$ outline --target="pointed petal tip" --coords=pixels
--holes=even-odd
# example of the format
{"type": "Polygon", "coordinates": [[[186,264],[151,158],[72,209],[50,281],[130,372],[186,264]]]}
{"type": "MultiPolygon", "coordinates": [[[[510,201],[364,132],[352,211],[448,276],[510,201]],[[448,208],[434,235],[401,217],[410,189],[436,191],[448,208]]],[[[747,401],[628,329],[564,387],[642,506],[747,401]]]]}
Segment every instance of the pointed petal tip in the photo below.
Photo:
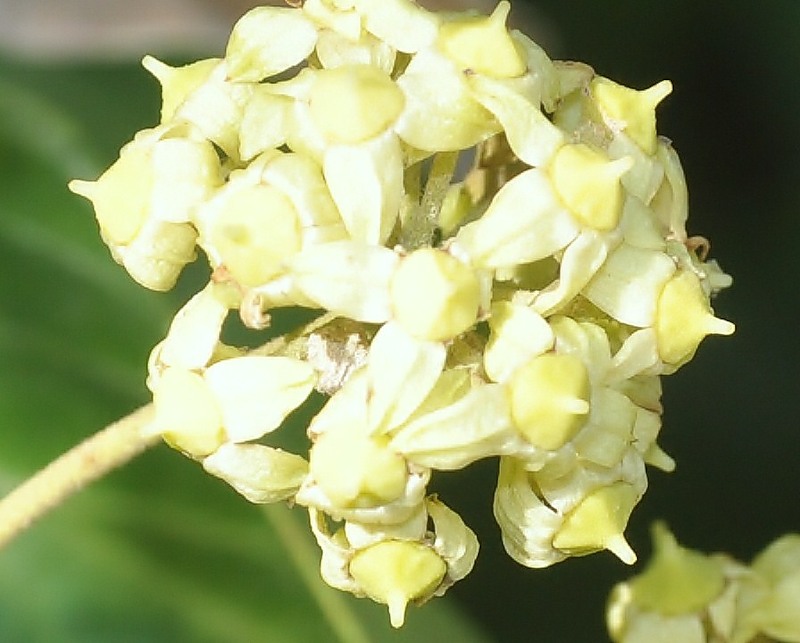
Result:
{"type": "Polygon", "coordinates": [[[95,190],[95,182],[75,179],[68,183],[68,189],[75,194],[79,195],[91,200],[95,190]]]}
{"type": "Polygon", "coordinates": [[[663,80],[643,91],[654,107],[662,101],[667,96],[672,93],[673,87],[671,81],[667,80],[663,80]]]}
{"type": "Polygon", "coordinates": [[[735,331],[735,324],[729,321],[718,318],[713,316],[709,316],[707,322],[707,333],[726,336],[732,335],[735,331]]]}
{"type": "Polygon", "coordinates": [[[405,619],[405,613],[408,601],[406,596],[398,591],[388,598],[388,606],[391,624],[393,628],[397,629],[403,626],[405,619]]]}
{"type": "Polygon", "coordinates": [[[173,68],[165,63],[150,55],[145,55],[142,59],[141,63],[143,67],[159,81],[164,81],[172,70],[173,68]]]}
{"type": "Polygon", "coordinates": [[[605,548],[614,554],[623,562],[629,565],[631,565],[636,562],[637,558],[636,554],[630,546],[622,534],[617,534],[609,539],[605,544],[605,548]]]}
{"type": "Polygon", "coordinates": [[[657,445],[654,444],[648,451],[645,456],[645,462],[650,465],[655,467],[665,472],[670,473],[674,471],[676,467],[676,463],[674,459],[665,452],[657,445]]]}

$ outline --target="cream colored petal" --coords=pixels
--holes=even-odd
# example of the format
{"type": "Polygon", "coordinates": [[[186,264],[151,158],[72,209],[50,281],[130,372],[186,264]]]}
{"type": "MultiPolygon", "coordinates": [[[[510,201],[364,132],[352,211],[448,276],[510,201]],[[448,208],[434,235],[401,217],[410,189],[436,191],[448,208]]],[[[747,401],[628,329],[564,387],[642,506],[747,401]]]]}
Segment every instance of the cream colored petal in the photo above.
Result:
{"type": "Polygon", "coordinates": [[[402,140],[417,149],[431,152],[467,149],[501,130],[500,126],[490,113],[475,100],[462,74],[451,61],[435,52],[420,52],[414,57],[397,81],[405,96],[406,107],[394,127],[402,140]]]}
{"type": "Polygon", "coordinates": [[[168,291],[174,286],[184,266],[193,261],[197,257],[195,252],[197,232],[193,226],[187,223],[171,223],[151,219],[145,223],[134,240],[129,245],[112,248],[112,254],[116,260],[124,266],[134,280],[147,288],[157,291],[168,291]]]}
{"type": "Polygon", "coordinates": [[[511,35],[517,46],[522,50],[527,66],[526,82],[538,88],[536,94],[541,100],[544,110],[549,113],[553,112],[559,100],[567,93],[578,86],[591,75],[592,71],[588,66],[580,63],[557,62],[550,59],[545,50],[519,30],[512,30],[511,35]],[[571,73],[566,70],[571,66],[571,73]]]}
{"type": "Polygon", "coordinates": [[[300,154],[291,153],[278,155],[266,163],[260,175],[263,181],[280,189],[291,201],[301,222],[304,247],[308,244],[345,239],[347,235],[343,222],[325,181],[320,167],[309,158],[300,154]]]}
{"type": "Polygon", "coordinates": [[[469,81],[474,98],[496,117],[502,126],[512,150],[520,159],[529,165],[537,167],[546,165],[565,141],[564,133],[541,112],[538,96],[536,101],[515,90],[514,83],[484,76],[474,76],[469,81]]]}
{"type": "Polygon", "coordinates": [[[329,519],[324,512],[313,507],[309,507],[310,526],[322,553],[320,565],[320,572],[323,580],[331,587],[359,595],[359,586],[349,573],[349,564],[354,552],[347,540],[342,529],[332,534],[328,523],[329,519]]]}
{"type": "Polygon", "coordinates": [[[388,131],[379,137],[358,145],[337,145],[329,147],[324,153],[323,172],[334,201],[338,208],[350,237],[355,241],[373,244],[382,244],[389,237],[396,223],[403,191],[403,163],[399,140],[392,132],[388,131]]]}
{"type": "Polygon", "coordinates": [[[591,413],[588,421],[573,440],[574,447],[581,458],[606,467],[615,467],[621,460],[633,439],[633,431],[637,416],[637,410],[634,404],[624,395],[609,388],[601,388],[593,393],[591,400],[591,413]]]}
{"type": "Polygon", "coordinates": [[[242,160],[249,161],[264,151],[277,148],[285,143],[293,101],[290,97],[279,95],[269,91],[263,91],[263,86],[259,85],[244,107],[241,122],[239,136],[239,155],[242,160]]]}
{"type": "Polygon", "coordinates": [[[212,194],[213,189],[222,184],[220,164],[216,153],[208,142],[186,139],[188,138],[163,138],[152,150],[152,165],[155,176],[151,198],[151,216],[166,221],[182,223],[190,220],[193,209],[212,194]]]}
{"type": "Polygon", "coordinates": [[[628,193],[623,208],[620,223],[620,229],[627,244],[640,248],[663,251],[667,248],[664,236],[665,232],[660,226],[654,212],[638,198],[628,193]]]}
{"type": "Polygon", "coordinates": [[[555,282],[536,295],[532,303],[532,308],[542,315],[549,315],[561,307],[568,304],[587,284],[601,267],[608,256],[609,248],[617,240],[612,236],[606,235],[593,230],[583,230],[567,247],[561,258],[559,276],[555,282]]]}
{"type": "Polygon", "coordinates": [[[449,508],[434,496],[426,498],[426,508],[434,524],[435,539],[432,547],[447,564],[447,572],[446,579],[442,587],[434,593],[441,596],[449,585],[467,576],[473,567],[479,551],[479,545],[476,535],[463,521],[457,513],[449,508]]]}
{"type": "Polygon", "coordinates": [[[370,32],[396,49],[406,53],[414,53],[430,45],[436,37],[438,26],[438,20],[435,14],[427,11],[411,0],[353,0],[353,6],[363,15],[365,28],[370,32]]]}
{"type": "Polygon", "coordinates": [[[307,430],[308,437],[313,441],[326,432],[334,429],[339,426],[367,427],[368,380],[366,367],[362,367],[352,373],[343,386],[331,396],[320,411],[312,420],[307,430]]]}
{"type": "Polygon", "coordinates": [[[257,439],[280,426],[287,415],[305,400],[313,388],[316,376],[310,366],[302,361],[286,357],[243,356],[216,362],[205,371],[204,378],[213,392],[222,410],[224,426],[229,439],[234,442],[243,442],[257,439]]]}
{"type": "Polygon", "coordinates": [[[481,218],[463,227],[455,238],[455,242],[473,262],[483,267],[494,268],[531,262],[548,256],[568,245],[578,234],[580,230],[577,223],[555,196],[547,174],[538,169],[531,169],[515,177],[500,189],[481,218]]]}
{"type": "Polygon", "coordinates": [[[496,384],[487,384],[474,387],[469,393],[450,405],[417,418],[396,432],[391,442],[391,447],[418,465],[440,470],[452,470],[459,469],[476,460],[495,455],[529,451],[512,425],[505,388],[496,384]]]}
{"type": "Polygon", "coordinates": [[[649,326],[654,322],[658,298],[663,287],[676,270],[675,264],[670,257],[659,251],[642,249],[623,244],[610,254],[606,261],[583,291],[584,296],[601,309],[620,322],[641,327],[649,326]]]}
{"type": "Polygon", "coordinates": [[[362,523],[347,520],[344,526],[344,531],[348,541],[355,549],[360,549],[384,540],[393,539],[422,541],[426,536],[428,521],[428,514],[426,510],[426,503],[421,502],[412,514],[405,520],[396,524],[362,523]]]}
{"type": "Polygon", "coordinates": [[[257,82],[275,75],[299,63],[313,51],[317,38],[317,30],[313,22],[298,9],[278,7],[256,7],[247,13],[234,25],[226,51],[226,59],[228,66],[228,78],[238,82],[257,82]]]}
{"type": "Polygon", "coordinates": [[[635,376],[640,373],[648,371],[661,363],[657,348],[656,332],[651,328],[645,328],[635,332],[628,337],[614,356],[612,368],[609,372],[607,382],[621,382],[635,376]]]}
{"type": "Polygon", "coordinates": [[[390,322],[381,327],[371,343],[367,364],[369,395],[368,413],[370,432],[388,433],[407,419],[428,395],[439,378],[445,363],[446,351],[442,343],[414,339],[397,324],[390,322]]]}
{"type": "Polygon", "coordinates": [[[290,265],[291,276],[295,285],[303,294],[322,307],[357,321],[381,323],[389,319],[391,315],[389,292],[389,281],[399,261],[395,253],[382,246],[373,246],[353,241],[338,241],[310,247],[294,257],[290,265]]]}
{"type": "Polygon", "coordinates": [[[166,338],[161,346],[159,358],[162,363],[169,366],[175,366],[189,370],[199,369],[207,365],[218,343],[223,323],[228,314],[229,309],[222,297],[216,296],[214,284],[208,284],[204,289],[192,297],[178,312],[172,322],[166,338]]]}
{"type": "Polygon", "coordinates": [[[564,518],[554,509],[545,504],[530,484],[529,475],[522,461],[509,457],[502,457],[500,461],[500,469],[493,507],[495,518],[501,530],[503,545],[509,555],[517,562],[527,567],[536,568],[546,567],[565,559],[566,555],[552,547],[552,537],[564,518]]]}
{"type": "Polygon", "coordinates": [[[608,144],[607,151],[612,160],[627,157],[634,159],[633,165],[621,178],[621,182],[627,192],[635,196],[642,201],[649,204],[658,190],[664,178],[664,166],[657,156],[647,154],[633,141],[625,135],[618,135],[608,144]]]}
{"type": "Polygon", "coordinates": [[[203,84],[190,94],[176,111],[174,119],[187,121],[196,127],[203,135],[221,148],[230,158],[237,159],[239,150],[239,130],[244,109],[254,90],[253,85],[229,82],[227,77],[228,71],[225,63],[221,63],[203,84]]]}
{"type": "Polygon", "coordinates": [[[680,241],[685,241],[687,237],[686,228],[686,223],[688,216],[688,194],[685,176],[677,153],[670,143],[664,139],[660,139],[657,150],[656,156],[663,166],[665,177],[660,193],[656,195],[653,206],[662,223],[670,232],[673,237],[680,241]]]}
{"type": "Polygon", "coordinates": [[[258,444],[240,444],[226,443],[203,460],[203,468],[209,473],[226,481],[238,492],[251,502],[259,504],[277,502],[289,499],[296,493],[308,471],[308,464],[302,457],[277,449],[258,444]]]}
{"type": "Polygon", "coordinates": [[[396,50],[385,42],[366,32],[355,38],[349,37],[332,30],[322,30],[316,46],[316,54],[323,67],[329,69],[345,65],[361,64],[373,66],[388,74],[392,72],[396,57],[396,50]]]}
{"type": "Polygon", "coordinates": [[[332,3],[327,0],[305,0],[302,4],[302,11],[319,26],[326,28],[320,32],[320,39],[327,30],[339,34],[352,41],[357,41],[362,34],[362,18],[352,7],[352,2],[347,8],[343,6],[339,7],[336,3],[332,3]]]}
{"type": "Polygon", "coordinates": [[[516,369],[537,355],[553,347],[554,339],[553,333],[544,318],[529,307],[502,301],[492,304],[489,324],[491,332],[483,355],[483,365],[486,372],[494,382],[505,382],[516,369]]]}

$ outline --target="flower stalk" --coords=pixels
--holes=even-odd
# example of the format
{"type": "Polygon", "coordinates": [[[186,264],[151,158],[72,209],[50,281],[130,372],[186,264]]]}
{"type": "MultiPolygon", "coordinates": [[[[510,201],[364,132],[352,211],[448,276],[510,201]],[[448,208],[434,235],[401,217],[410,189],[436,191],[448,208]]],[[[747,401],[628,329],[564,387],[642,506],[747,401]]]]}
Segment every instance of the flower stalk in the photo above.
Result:
{"type": "Polygon", "coordinates": [[[153,404],[147,404],[101,430],[66,452],[14,489],[0,501],[0,548],[4,547],[29,527],[38,519],[92,482],[128,462],[160,441],[160,436],[145,431],[153,416],[153,404]]]}

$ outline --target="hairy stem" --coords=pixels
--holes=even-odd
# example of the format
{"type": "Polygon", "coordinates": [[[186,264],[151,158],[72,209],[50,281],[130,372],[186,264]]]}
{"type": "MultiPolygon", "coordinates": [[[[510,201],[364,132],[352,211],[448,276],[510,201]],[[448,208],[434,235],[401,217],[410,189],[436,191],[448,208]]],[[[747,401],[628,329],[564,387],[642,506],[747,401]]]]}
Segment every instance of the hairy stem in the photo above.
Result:
{"type": "Polygon", "coordinates": [[[112,470],[126,463],[160,440],[160,434],[152,435],[143,431],[153,417],[153,405],[148,404],[115,422],[88,438],[50,463],[0,500],[0,549],[24,531],[36,520],[90,483],[112,470]]]}

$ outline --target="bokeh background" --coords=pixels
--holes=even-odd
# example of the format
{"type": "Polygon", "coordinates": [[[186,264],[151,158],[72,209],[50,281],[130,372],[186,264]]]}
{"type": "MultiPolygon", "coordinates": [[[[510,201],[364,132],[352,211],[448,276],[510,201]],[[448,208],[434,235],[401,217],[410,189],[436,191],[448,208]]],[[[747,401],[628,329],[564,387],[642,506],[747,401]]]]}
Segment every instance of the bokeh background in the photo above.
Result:
{"type": "MultiPolygon", "coordinates": [[[[745,561],[780,533],[800,530],[798,419],[800,190],[800,3],[795,0],[700,2],[689,0],[515,1],[512,19],[557,58],[587,61],[601,74],[638,89],[669,77],[675,89],[659,108],[659,132],[674,140],[690,184],[690,232],[711,238],[713,255],[734,278],[734,286],[714,301],[717,314],[738,324],[734,337],[708,339],[692,363],[664,382],[664,427],[660,443],[679,463],[674,474],[651,472],[650,489],[631,520],[627,536],[643,561],[649,556],[649,524],[663,517],[685,544],[708,551],[725,550],[745,561]]],[[[593,642],[606,640],[602,611],[610,587],[633,571],[605,552],[538,571],[521,568],[505,556],[490,510],[496,463],[489,461],[438,479],[438,489],[478,533],[483,547],[473,574],[442,599],[410,613],[407,630],[390,632],[382,608],[325,591],[315,579],[317,559],[298,511],[260,511],[169,449],[159,447],[61,507],[0,554],[0,641],[12,643],[114,642],[415,641],[593,642]]],[[[98,238],[88,205],[64,189],[68,178],[95,178],[136,130],[156,123],[159,103],[157,83],[137,65],[142,54],[153,53],[173,63],[221,53],[232,22],[251,4],[243,0],[0,0],[0,492],[8,489],[74,443],[148,399],[143,380],[146,353],[163,335],[170,317],[202,277],[202,265],[184,278],[175,294],[161,295],[141,291],[112,263],[98,238]]],[[[491,3],[449,0],[448,6],[491,8],[491,3]]]]}

